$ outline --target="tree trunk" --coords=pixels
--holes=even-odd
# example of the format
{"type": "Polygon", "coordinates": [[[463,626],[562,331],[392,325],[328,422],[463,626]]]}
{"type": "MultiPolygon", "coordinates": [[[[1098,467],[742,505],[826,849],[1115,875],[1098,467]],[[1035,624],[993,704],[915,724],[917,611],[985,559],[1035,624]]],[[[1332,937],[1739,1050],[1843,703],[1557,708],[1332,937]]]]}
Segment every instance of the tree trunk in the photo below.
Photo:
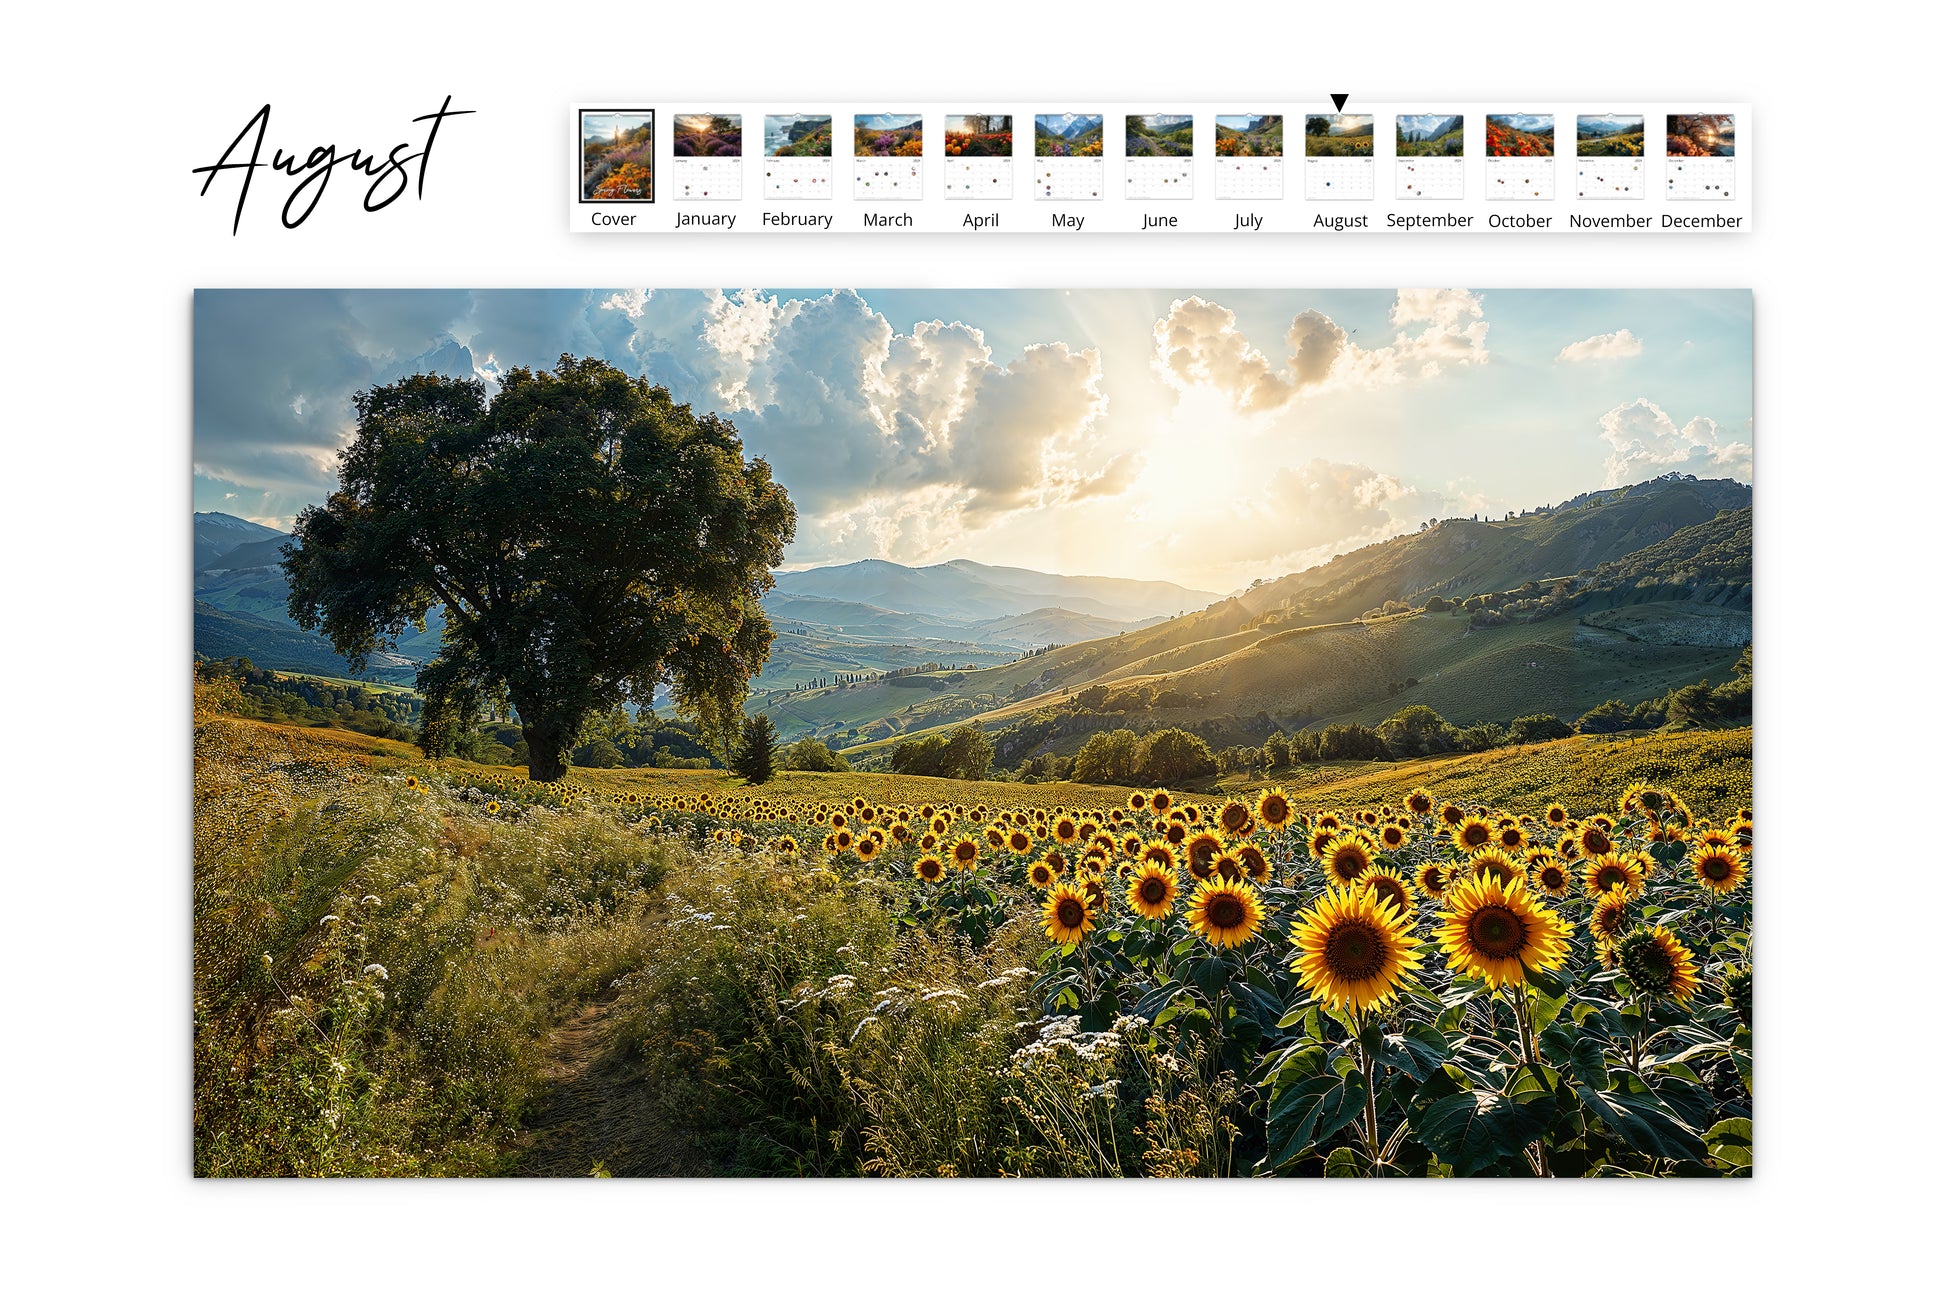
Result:
{"type": "Polygon", "coordinates": [[[570,741],[566,727],[553,717],[530,722],[523,720],[522,733],[528,749],[528,774],[530,781],[553,782],[564,778],[568,769],[567,759],[570,741]]]}

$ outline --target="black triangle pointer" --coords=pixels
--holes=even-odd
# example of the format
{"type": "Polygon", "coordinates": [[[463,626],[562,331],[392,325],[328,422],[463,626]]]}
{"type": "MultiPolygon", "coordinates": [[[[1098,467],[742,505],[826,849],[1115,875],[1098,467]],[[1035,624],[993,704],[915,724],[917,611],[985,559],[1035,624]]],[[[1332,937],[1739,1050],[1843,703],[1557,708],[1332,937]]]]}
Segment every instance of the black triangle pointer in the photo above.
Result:
{"type": "Polygon", "coordinates": [[[1332,93],[1330,97],[1341,112],[1349,96],[1348,94],[1340,93],[1332,93]]]}

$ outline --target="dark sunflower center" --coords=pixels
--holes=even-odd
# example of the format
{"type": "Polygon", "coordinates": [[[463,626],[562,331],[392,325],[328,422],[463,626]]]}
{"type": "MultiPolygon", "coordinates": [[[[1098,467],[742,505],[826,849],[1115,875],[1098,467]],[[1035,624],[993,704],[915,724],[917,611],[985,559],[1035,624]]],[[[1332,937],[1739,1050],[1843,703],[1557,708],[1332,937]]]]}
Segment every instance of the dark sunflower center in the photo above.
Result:
{"type": "Polygon", "coordinates": [[[926,861],[921,864],[921,873],[929,879],[935,878],[939,875],[941,867],[938,861],[926,861]]]}
{"type": "Polygon", "coordinates": [[[955,857],[961,861],[970,861],[974,858],[975,850],[972,845],[964,843],[955,848],[955,857]]]}
{"type": "Polygon", "coordinates": [[[1600,890],[1605,891],[1618,886],[1625,887],[1628,880],[1626,872],[1615,866],[1605,866],[1597,873],[1597,885],[1600,890]]]}
{"type": "Polygon", "coordinates": [[[1402,913],[1406,906],[1406,895],[1400,884],[1390,878],[1382,877],[1375,880],[1373,886],[1382,900],[1392,902],[1402,913]]]}
{"type": "Polygon", "coordinates": [[[1582,842],[1583,848],[1590,854],[1598,855],[1604,854],[1613,846],[1607,835],[1597,829],[1591,829],[1585,835],[1582,842]]]}
{"type": "Polygon", "coordinates": [[[1732,871],[1731,862],[1722,856],[1712,856],[1704,858],[1703,871],[1707,877],[1714,881],[1721,881],[1728,878],[1732,871]]]}
{"type": "Polygon", "coordinates": [[[1462,834],[1462,841],[1469,847],[1484,845],[1489,839],[1489,831],[1482,826],[1474,825],[1466,828],[1462,834]]]}
{"type": "Polygon", "coordinates": [[[1559,890],[1565,882],[1565,876],[1562,870],[1557,866],[1546,866],[1541,872],[1541,879],[1545,887],[1551,890],[1559,890]]]}
{"type": "Polygon", "coordinates": [[[1206,911],[1209,922],[1214,927],[1227,930],[1241,926],[1245,922],[1246,913],[1244,903],[1233,895],[1226,894],[1217,897],[1210,902],[1206,911]]]}
{"type": "Polygon", "coordinates": [[[1338,924],[1327,937],[1324,948],[1324,960],[1336,978],[1348,981],[1367,980],[1378,975],[1384,963],[1384,946],[1378,933],[1367,924],[1360,922],[1338,924]]]}
{"type": "Polygon", "coordinates": [[[1138,893],[1146,905],[1160,905],[1167,895],[1167,885],[1165,879],[1152,876],[1143,880],[1138,893]]]}
{"type": "Polygon", "coordinates": [[[1502,959],[1513,957],[1525,945],[1526,927],[1520,916],[1511,910],[1501,906],[1489,905],[1478,910],[1468,921],[1467,933],[1471,946],[1491,958],[1502,959]]]}
{"type": "Polygon", "coordinates": [[[1086,908],[1083,902],[1073,897],[1064,897],[1056,904],[1056,920],[1062,927],[1070,929],[1079,928],[1086,916],[1086,908]]]}
{"type": "Polygon", "coordinates": [[[1363,873],[1367,863],[1362,854],[1354,851],[1343,851],[1333,857],[1333,868],[1338,877],[1346,881],[1351,881],[1363,873]]]}

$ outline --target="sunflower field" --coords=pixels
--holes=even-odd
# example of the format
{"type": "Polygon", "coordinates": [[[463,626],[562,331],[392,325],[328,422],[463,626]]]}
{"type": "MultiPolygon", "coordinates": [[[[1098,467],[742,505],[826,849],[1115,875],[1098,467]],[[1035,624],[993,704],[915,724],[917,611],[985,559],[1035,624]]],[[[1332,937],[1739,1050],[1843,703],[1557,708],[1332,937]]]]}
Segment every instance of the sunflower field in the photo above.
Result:
{"type": "MultiPolygon", "coordinates": [[[[1390,805],[1305,809],[1278,787],[1221,801],[1136,792],[1123,808],[818,802],[761,795],[600,793],[490,780],[468,792],[516,815],[523,795],[574,800],[779,875],[811,893],[869,905],[896,937],[950,947],[984,982],[913,985],[892,963],[797,962],[761,996],[796,1012],[811,1004],[806,1058],[836,1057],[944,1007],[999,1028],[1005,1050],[933,1084],[955,1093],[1014,1078],[992,1106],[1012,1117],[986,1136],[988,1172],[1619,1176],[1749,1174],[1752,1143],[1751,819],[1747,808],[1712,824],[1672,790],[1634,783],[1603,806],[1510,808],[1442,802],[1421,788],[1390,805]],[[857,989],[875,974],[891,989],[857,989]]],[[[742,959],[736,923],[719,923],[731,962],[742,959]]],[[[870,1092],[853,1076],[838,1094],[870,1092]]]]}

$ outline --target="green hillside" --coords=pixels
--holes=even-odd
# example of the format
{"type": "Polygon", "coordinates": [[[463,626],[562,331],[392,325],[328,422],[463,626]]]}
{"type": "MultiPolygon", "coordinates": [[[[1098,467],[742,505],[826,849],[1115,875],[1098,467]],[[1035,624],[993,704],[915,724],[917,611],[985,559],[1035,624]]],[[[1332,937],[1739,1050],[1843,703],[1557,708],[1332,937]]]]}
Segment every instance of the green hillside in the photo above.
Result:
{"type": "Polygon", "coordinates": [[[1751,637],[1751,516],[1747,486],[1676,478],[1600,493],[1514,519],[1448,521],[1261,586],[1197,613],[1124,634],[1050,650],[1000,667],[796,695],[779,725],[846,739],[853,755],[867,758],[903,736],[968,720],[995,731],[1053,715],[1072,719],[1047,726],[1043,750],[1064,753],[1097,728],[1182,725],[1215,740],[1270,727],[1291,730],[1345,721],[1374,725],[1407,704],[1424,704],[1461,726],[1546,712],[1571,720],[1608,699],[1646,700],[1703,679],[1727,680],[1751,637]],[[910,694],[916,685],[928,691],[917,706],[910,694]]]}

